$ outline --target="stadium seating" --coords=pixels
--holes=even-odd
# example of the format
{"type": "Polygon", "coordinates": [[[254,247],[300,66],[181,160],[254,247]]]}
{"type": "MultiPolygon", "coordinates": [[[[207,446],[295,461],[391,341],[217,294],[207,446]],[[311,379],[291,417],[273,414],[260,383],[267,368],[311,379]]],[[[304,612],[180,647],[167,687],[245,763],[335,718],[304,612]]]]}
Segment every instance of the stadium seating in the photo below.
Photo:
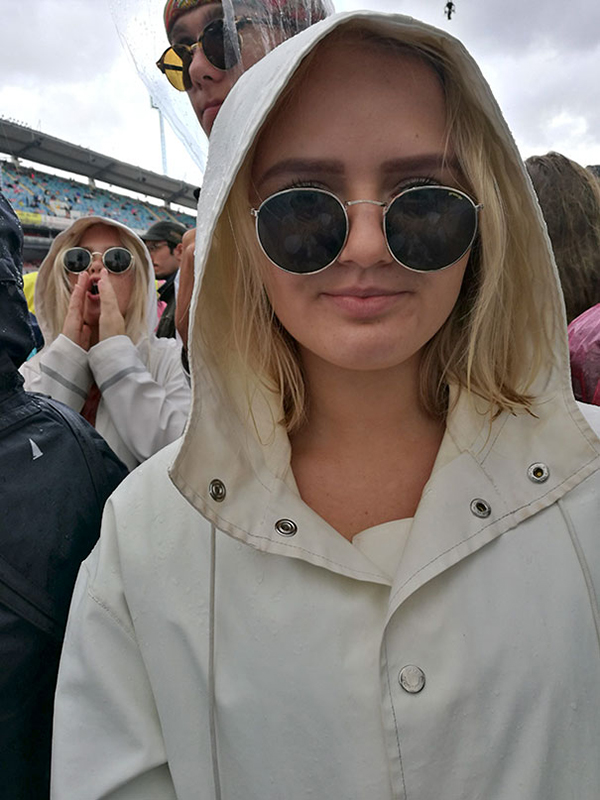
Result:
{"type": "Polygon", "coordinates": [[[46,215],[64,218],[86,215],[99,215],[114,219],[138,231],[145,230],[156,221],[167,219],[180,222],[187,227],[195,226],[195,217],[163,207],[156,206],[113,192],[73,180],[52,175],[30,167],[18,167],[10,161],[0,160],[0,188],[17,212],[35,212],[46,215]]]}

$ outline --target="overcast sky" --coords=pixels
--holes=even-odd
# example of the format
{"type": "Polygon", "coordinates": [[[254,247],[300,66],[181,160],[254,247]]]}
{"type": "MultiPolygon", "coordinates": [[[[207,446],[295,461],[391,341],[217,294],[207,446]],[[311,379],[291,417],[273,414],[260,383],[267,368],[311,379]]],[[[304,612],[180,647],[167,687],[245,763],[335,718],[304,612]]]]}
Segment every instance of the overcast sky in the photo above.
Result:
{"type": "MultiPolygon", "coordinates": [[[[148,52],[148,75],[154,75],[154,62],[166,45],[159,13],[164,0],[0,0],[3,21],[0,27],[0,115],[77,144],[156,171],[162,172],[158,114],[151,107],[148,93],[120,39],[108,5],[113,2],[123,30],[123,18],[136,19],[137,55],[148,52]]],[[[600,0],[455,0],[456,13],[450,22],[444,15],[445,0],[337,0],[337,10],[364,7],[406,13],[443,28],[460,38],[478,61],[501,106],[524,157],[555,149],[585,165],[600,163],[600,0]]],[[[200,184],[202,172],[169,129],[167,133],[168,175],[200,184]]],[[[189,119],[183,121],[203,149],[204,144],[201,133],[189,119]]],[[[186,104],[185,94],[175,98],[186,104]]],[[[164,80],[156,70],[157,80],[164,80]]]]}

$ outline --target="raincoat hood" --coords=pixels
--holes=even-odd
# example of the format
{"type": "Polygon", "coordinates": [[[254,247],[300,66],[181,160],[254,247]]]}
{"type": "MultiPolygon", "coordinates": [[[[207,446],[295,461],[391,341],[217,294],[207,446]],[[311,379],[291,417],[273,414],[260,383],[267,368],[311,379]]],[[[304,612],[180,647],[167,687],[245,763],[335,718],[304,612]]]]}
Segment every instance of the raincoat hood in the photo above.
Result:
{"type": "Polygon", "coordinates": [[[154,270],[150,255],[144,242],[128,227],[117,221],[99,216],[87,216],[75,220],[71,226],[57,235],[41,265],[36,283],[34,299],[36,314],[46,345],[52,344],[57,334],[53,331],[50,321],[52,312],[49,308],[48,285],[53,269],[64,269],[60,266],[54,264],[57,255],[64,246],[76,246],[88,228],[97,224],[107,225],[115,228],[125,236],[137,244],[144,256],[142,264],[134,263],[134,269],[141,269],[147,273],[146,307],[146,328],[135,333],[135,339],[138,341],[145,336],[151,335],[158,324],[156,289],[154,270]]]}
{"type": "MultiPolygon", "coordinates": [[[[550,317],[555,336],[547,354],[547,367],[539,373],[532,391],[537,400],[534,411],[540,425],[556,431],[550,450],[561,444],[562,466],[533,498],[507,477],[506,493],[510,498],[505,516],[486,529],[490,539],[548,503],[589,474],[597,463],[600,444],[579,410],[571,391],[563,304],[558,277],[543,219],[512,135],[481,72],[460,42],[444,32],[405,16],[362,11],[335,14],[285,42],[246,72],[233,88],[218,115],[211,136],[209,158],[199,205],[196,245],[196,280],[190,320],[190,359],[193,394],[191,413],[180,450],[171,468],[171,479],[190,503],[221,529],[247,542],[249,530],[255,530],[251,541],[259,548],[289,553],[289,545],[272,534],[273,524],[269,509],[281,503],[289,479],[290,447],[285,429],[276,422],[282,418],[281,398],[261,388],[259,376],[224,376],[222,366],[201,342],[196,315],[200,295],[209,302],[219,283],[219,272],[211,248],[213,236],[236,177],[265,120],[303,59],[336,29],[357,22],[389,38],[435,45],[464,77],[463,88],[470,93],[470,102],[492,127],[516,183],[523,214],[529,224],[530,238],[546,257],[546,275],[532,275],[540,305],[550,317]],[[215,503],[210,488],[216,478],[227,486],[227,498],[215,503]],[[230,491],[240,502],[229,502],[230,491]],[[247,397],[253,397],[251,413],[247,397]]],[[[525,434],[530,414],[501,414],[490,425],[489,406],[463,391],[448,424],[461,451],[468,451],[479,464],[490,463],[492,447],[514,446],[520,441],[521,450],[515,457],[527,467],[534,459],[525,434]]],[[[306,522],[311,510],[300,506],[294,509],[297,518],[306,522]]],[[[539,429],[536,434],[537,460],[543,461],[540,445],[539,429]]]]}
{"type": "Polygon", "coordinates": [[[34,347],[33,333],[29,322],[29,314],[26,300],[23,291],[22,258],[23,234],[19,221],[7,200],[0,193],[0,389],[5,378],[12,381],[11,375],[16,375],[18,369],[32,351],[34,347]]]}

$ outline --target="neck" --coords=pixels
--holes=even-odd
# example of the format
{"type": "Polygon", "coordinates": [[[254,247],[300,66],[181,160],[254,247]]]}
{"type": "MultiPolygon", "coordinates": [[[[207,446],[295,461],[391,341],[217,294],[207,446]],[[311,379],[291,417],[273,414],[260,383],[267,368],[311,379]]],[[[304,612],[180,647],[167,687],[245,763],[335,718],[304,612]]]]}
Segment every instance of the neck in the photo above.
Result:
{"type": "Polygon", "coordinates": [[[304,501],[342,535],[350,540],[358,532],[388,521],[414,516],[424,486],[429,478],[445,429],[443,421],[433,419],[424,410],[419,400],[418,384],[420,359],[418,354],[412,361],[390,370],[358,372],[339,369],[308,354],[303,359],[308,395],[308,417],[303,427],[290,437],[292,449],[292,468],[300,494],[304,501]]]}
{"type": "Polygon", "coordinates": [[[303,361],[308,393],[308,414],[306,422],[292,438],[292,447],[312,443],[319,448],[345,448],[359,449],[365,446],[372,449],[376,442],[407,441],[418,441],[423,434],[440,428],[440,423],[429,416],[423,408],[419,398],[419,376],[420,354],[393,369],[374,371],[354,371],[338,368],[322,361],[312,354],[303,354],[303,361]]]}

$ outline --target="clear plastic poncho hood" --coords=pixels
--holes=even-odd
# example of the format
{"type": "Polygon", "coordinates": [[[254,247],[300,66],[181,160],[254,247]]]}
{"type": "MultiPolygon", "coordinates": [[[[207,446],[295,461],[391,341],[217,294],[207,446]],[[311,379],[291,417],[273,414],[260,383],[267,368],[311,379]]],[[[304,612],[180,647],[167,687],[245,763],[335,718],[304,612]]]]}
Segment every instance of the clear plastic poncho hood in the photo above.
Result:
{"type": "MultiPolygon", "coordinates": [[[[156,62],[169,45],[164,19],[165,0],[110,0],[111,12],[122,42],[134,61],[136,68],[152,99],[154,105],[158,107],[201,171],[205,168],[208,141],[198,122],[186,93],[175,90],[156,66],[156,62]]],[[[242,15],[258,19],[252,34],[265,54],[279,43],[332,13],[334,8],[331,0],[247,0],[240,2],[233,0],[211,3],[193,0],[170,0],[170,16],[180,16],[202,5],[223,6],[225,49],[229,61],[239,61],[239,49],[234,20],[242,15]]],[[[244,68],[240,63],[234,67],[241,74],[244,68]]]]}

